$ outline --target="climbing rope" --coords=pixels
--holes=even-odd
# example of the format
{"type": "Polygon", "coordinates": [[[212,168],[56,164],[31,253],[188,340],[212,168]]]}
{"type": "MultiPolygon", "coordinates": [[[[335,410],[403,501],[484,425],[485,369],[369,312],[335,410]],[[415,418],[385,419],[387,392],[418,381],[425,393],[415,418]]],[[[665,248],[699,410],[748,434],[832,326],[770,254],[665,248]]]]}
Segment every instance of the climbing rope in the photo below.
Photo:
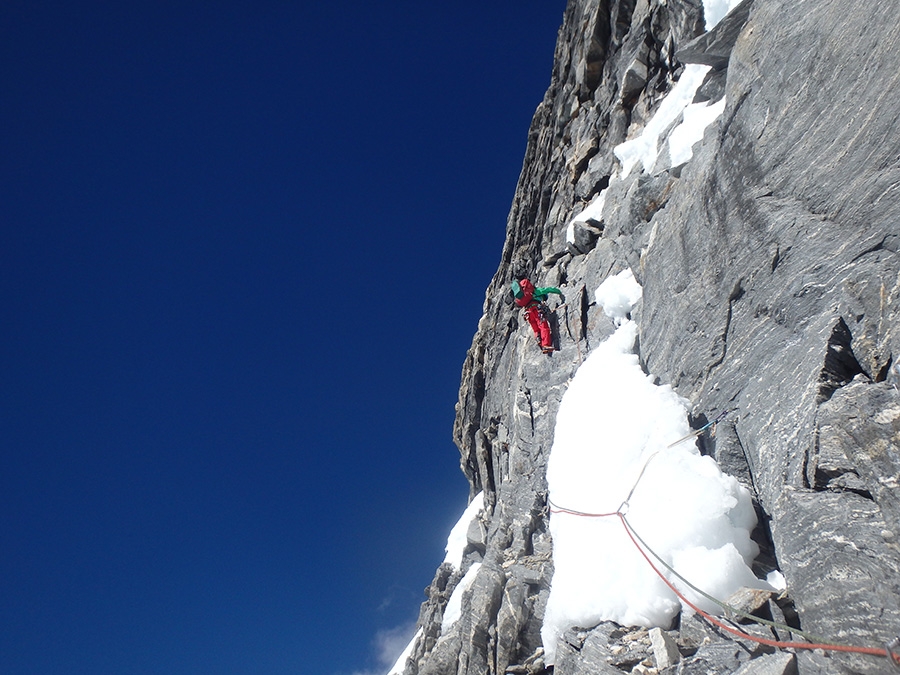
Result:
{"type": "Polygon", "coordinates": [[[787,631],[813,642],[827,642],[826,639],[777,622],[758,617],[717,599],[696,586],[678,572],[661,557],[651,549],[632,527],[631,531],[644,548],[662,565],[670,572],[699,595],[719,606],[728,613],[735,614],[743,618],[778,629],[787,631]]]}
{"type": "MultiPolygon", "coordinates": [[[[548,499],[550,513],[565,514],[582,517],[597,518],[618,517],[629,538],[652,569],[683,603],[714,625],[740,638],[781,649],[800,649],[811,650],[818,649],[877,656],[888,658],[895,669],[900,670],[900,654],[896,651],[900,646],[900,635],[887,643],[884,649],[838,644],[783,624],[758,617],[734,607],[714,597],[700,589],[679,573],[660,556],[643,540],[626,519],[629,502],[642,478],[648,465],[661,451],[656,451],[647,458],[627,496],[615,511],[604,513],[591,513],[563,507],[548,499]],[[802,637],[810,642],[782,641],[754,636],[727,624],[699,608],[684,596],[649,557],[648,553],[670,572],[698,594],[725,610],[749,620],[802,637]]],[[[725,410],[709,423],[667,446],[669,449],[712,428],[732,411],[725,410]]]]}
{"type": "MultiPolygon", "coordinates": [[[[696,430],[666,446],[665,450],[670,449],[689,439],[697,437],[707,430],[713,428],[731,412],[730,410],[723,410],[715,419],[696,430]]],[[[657,450],[650,455],[644,463],[631,489],[620,506],[618,510],[622,511],[623,507],[627,510],[629,502],[634,492],[641,480],[648,465],[663,450],[657,450]]]]}
{"type": "MultiPolygon", "coordinates": [[[[653,570],[676,595],[679,599],[697,613],[716,626],[742,639],[746,639],[761,644],[781,649],[798,649],[813,650],[818,649],[877,656],[889,658],[894,668],[900,668],[900,656],[891,651],[896,647],[897,638],[887,643],[884,649],[838,644],[823,641],[818,643],[805,643],[775,640],[752,635],[728,625],[704,611],[688,600],[653,563],[636,538],[636,533],[627,521],[624,514],[620,512],[615,514],[619,517],[630,539],[653,570]]],[[[782,626],[789,631],[799,632],[786,626],[782,626]]],[[[758,617],[747,615],[752,617],[754,621],[759,621],[758,617]]],[[[717,604],[724,605],[719,600],[717,604]]]]}
{"type": "Polygon", "coordinates": [[[666,449],[671,448],[689,439],[697,437],[708,429],[713,428],[729,414],[734,411],[725,409],[715,419],[668,445],[666,449]]]}
{"type": "Polygon", "coordinates": [[[633,528],[621,510],[605,513],[590,513],[562,507],[548,499],[551,513],[555,513],[594,518],[617,517],[622,524],[628,536],[648,565],[685,605],[714,625],[740,638],[780,649],[793,649],[837,651],[889,658],[893,666],[900,671],[900,654],[895,651],[900,645],[900,636],[887,643],[884,649],[838,644],[777,622],[766,620],[738,609],[706,593],[692,584],[663,560],[659,555],[652,550],[633,528]],[[648,552],[665,566],[668,570],[700,595],[725,609],[752,621],[795,634],[811,641],[799,642],[775,640],[753,635],[729,625],[706,612],[690,601],[683,594],[650,559],[648,552]]]}

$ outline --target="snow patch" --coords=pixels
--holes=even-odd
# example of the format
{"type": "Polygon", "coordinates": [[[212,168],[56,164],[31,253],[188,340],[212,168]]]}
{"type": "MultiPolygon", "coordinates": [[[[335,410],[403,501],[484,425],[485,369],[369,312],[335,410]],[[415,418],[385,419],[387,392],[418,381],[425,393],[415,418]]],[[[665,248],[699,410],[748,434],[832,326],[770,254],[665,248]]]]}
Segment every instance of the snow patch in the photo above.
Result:
{"type": "Polygon", "coordinates": [[[473,563],[469,569],[457,585],[452,593],[444,612],[441,627],[442,636],[460,618],[462,611],[462,597],[464,593],[471,585],[475,579],[482,563],[473,563]]]}
{"type": "Polygon", "coordinates": [[[715,27],[727,14],[730,11],[739,4],[741,0],[703,0],[705,26],[706,32],[715,27]]]}
{"type": "Polygon", "coordinates": [[[602,212],[605,204],[606,194],[606,189],[604,189],[580,212],[571,219],[567,228],[567,243],[575,243],[574,224],[577,222],[584,222],[591,220],[598,222],[602,222],[602,212]]]}
{"type": "Polygon", "coordinates": [[[462,557],[467,544],[467,531],[470,524],[483,509],[484,499],[484,493],[480,492],[475,496],[449,534],[446,546],[446,556],[443,562],[452,564],[455,569],[459,569],[462,564],[462,557]]]}
{"type": "Polygon", "coordinates": [[[781,572],[777,570],[774,570],[767,575],[766,582],[778,592],[782,592],[786,590],[787,586],[785,578],[781,572]]]}
{"type": "Polygon", "coordinates": [[[644,171],[649,172],[655,165],[658,155],[659,137],[682,113],[691,102],[711,66],[696,64],[687,64],[679,80],[662,101],[657,111],[648,123],[639,137],[625,142],[614,148],[614,153],[621,163],[622,167],[621,177],[625,178],[639,161],[642,165],[644,171]]]}
{"type": "MultiPolygon", "coordinates": [[[[742,586],[762,586],[748,567],[759,551],[749,534],[757,522],[748,491],[732,477],[722,473],[712,459],[700,455],[693,440],[678,442],[691,432],[687,419],[688,403],[669,386],[657,386],[642,370],[634,348],[638,326],[626,317],[637,298],[633,276],[623,273],[604,282],[597,290],[597,300],[620,325],[614,334],[591,353],[573,377],[560,405],[547,472],[550,499],[555,507],[596,514],[615,513],[627,498],[626,518],[639,536],[670,565],[695,585],[723,599],[742,586]]],[[[556,511],[550,519],[555,569],[541,634],[549,665],[554,663],[557,641],[570,626],[590,627],[608,619],[627,626],[669,627],[681,608],[680,601],[642,557],[617,516],[585,517],[556,511]]],[[[701,609],[719,611],[700,600],[701,609]]]]}
{"type": "Polygon", "coordinates": [[[629,267],[613,277],[609,277],[595,290],[595,297],[597,302],[602,308],[605,314],[612,319],[619,325],[626,319],[631,310],[642,297],[642,288],[635,279],[632,271],[629,267]]]}
{"type": "Polygon", "coordinates": [[[669,148],[671,166],[677,166],[690,160],[693,156],[693,145],[702,140],[706,128],[716,120],[724,111],[726,100],[723,96],[719,101],[711,105],[706,102],[688,105],[683,112],[683,121],[672,132],[669,137],[669,148]]]}

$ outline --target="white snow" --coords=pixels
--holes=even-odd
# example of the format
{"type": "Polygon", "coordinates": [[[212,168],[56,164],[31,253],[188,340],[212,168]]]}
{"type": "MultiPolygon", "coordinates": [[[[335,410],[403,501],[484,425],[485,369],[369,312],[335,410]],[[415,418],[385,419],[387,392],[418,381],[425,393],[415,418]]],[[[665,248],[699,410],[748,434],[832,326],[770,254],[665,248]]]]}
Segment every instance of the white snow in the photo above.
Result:
{"type": "MultiPolygon", "coordinates": [[[[615,333],[593,351],[577,371],[560,404],[547,474],[551,501],[558,507],[596,514],[616,512],[636,486],[623,512],[638,535],[657,553],[693,584],[721,599],[743,586],[765,586],[748,568],[758,551],[749,534],[756,522],[749,494],[735,479],[722,473],[711,458],[700,456],[693,439],[671,445],[691,432],[685,415],[689,404],[668,386],[658,386],[642,370],[633,350],[638,327],[625,317],[641,294],[630,270],[605,281],[596,291],[597,300],[619,325],[615,333]]],[[[680,601],[644,560],[616,515],[596,518],[556,512],[550,518],[555,570],[541,634],[549,665],[554,662],[557,640],[570,626],[592,626],[606,619],[625,625],[668,627],[680,609],[680,601]]],[[[716,612],[718,606],[693,594],[673,575],[670,579],[702,610],[716,612]]]]}
{"type": "Polygon", "coordinates": [[[409,658],[417,641],[423,634],[423,628],[419,628],[415,635],[398,658],[396,662],[386,675],[402,675],[405,669],[407,659],[409,658]]]}
{"type": "Polygon", "coordinates": [[[446,556],[444,562],[448,562],[452,564],[455,569],[459,569],[462,563],[462,558],[467,542],[466,536],[469,525],[483,508],[484,493],[480,492],[475,496],[458,521],[451,530],[446,545],[446,556]]]}
{"type": "Polygon", "coordinates": [[[741,0],[703,0],[705,23],[705,27],[706,31],[712,30],[728,12],[739,4],[741,0]]]}
{"type": "Polygon", "coordinates": [[[690,160],[693,155],[693,145],[702,139],[706,128],[720,116],[725,108],[726,99],[724,95],[719,101],[711,105],[706,102],[688,105],[683,112],[683,121],[671,133],[669,137],[669,146],[670,162],[672,166],[677,166],[690,160]]]}
{"type": "Polygon", "coordinates": [[[766,580],[768,584],[777,591],[780,592],[786,590],[787,586],[785,578],[781,572],[776,569],[768,574],[766,580]]]}
{"type": "Polygon", "coordinates": [[[454,589],[449,599],[443,615],[441,630],[442,635],[446,634],[447,630],[460,618],[462,609],[462,597],[464,593],[471,585],[477,575],[482,563],[473,563],[469,569],[454,589]]]}
{"type": "Polygon", "coordinates": [[[635,279],[631,269],[626,269],[615,276],[607,278],[595,291],[595,297],[597,302],[602,308],[605,314],[614,320],[617,325],[621,325],[631,310],[642,297],[642,289],[635,279]]]}
{"type": "Polygon", "coordinates": [[[604,189],[580,212],[572,218],[567,228],[567,243],[575,243],[574,228],[574,224],[579,221],[584,222],[588,220],[593,220],[598,222],[602,222],[602,212],[604,207],[606,196],[606,189],[604,189]]]}
{"type": "Polygon", "coordinates": [[[622,165],[621,177],[625,178],[639,161],[642,165],[644,171],[650,171],[656,162],[660,135],[677,119],[691,102],[711,66],[696,64],[687,64],[679,80],[666,96],[640,136],[614,147],[614,153],[622,165]]]}

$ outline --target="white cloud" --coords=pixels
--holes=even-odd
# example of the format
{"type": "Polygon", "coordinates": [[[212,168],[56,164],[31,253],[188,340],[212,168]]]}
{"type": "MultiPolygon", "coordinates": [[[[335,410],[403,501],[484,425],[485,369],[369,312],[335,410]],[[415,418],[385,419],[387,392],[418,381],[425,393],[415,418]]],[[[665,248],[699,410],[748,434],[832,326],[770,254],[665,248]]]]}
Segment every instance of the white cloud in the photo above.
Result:
{"type": "Polygon", "coordinates": [[[379,630],[372,640],[372,657],[376,665],[371,668],[353,671],[350,675],[384,675],[393,669],[399,658],[410,644],[416,633],[416,626],[415,621],[410,621],[388,629],[379,630]]]}
{"type": "Polygon", "coordinates": [[[408,645],[417,631],[415,622],[408,622],[390,629],[378,631],[374,639],[374,644],[379,665],[383,667],[382,674],[394,665],[398,658],[408,645]]]}

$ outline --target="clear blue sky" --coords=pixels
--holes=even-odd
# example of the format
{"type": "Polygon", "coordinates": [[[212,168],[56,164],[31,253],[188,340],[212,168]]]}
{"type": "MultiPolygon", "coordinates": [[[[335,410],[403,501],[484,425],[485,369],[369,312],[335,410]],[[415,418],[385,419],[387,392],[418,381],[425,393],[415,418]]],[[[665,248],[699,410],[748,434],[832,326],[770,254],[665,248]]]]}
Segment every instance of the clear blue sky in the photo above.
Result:
{"type": "Polygon", "coordinates": [[[232,673],[344,675],[378,669],[375,636],[414,619],[467,493],[451,431],[460,373],[502,245],[505,222],[523,157],[530,119],[548,84],[564,0],[501,0],[494,2],[58,2],[7,0],[0,8],[0,472],[0,673],[12,674],[232,673]]]}

